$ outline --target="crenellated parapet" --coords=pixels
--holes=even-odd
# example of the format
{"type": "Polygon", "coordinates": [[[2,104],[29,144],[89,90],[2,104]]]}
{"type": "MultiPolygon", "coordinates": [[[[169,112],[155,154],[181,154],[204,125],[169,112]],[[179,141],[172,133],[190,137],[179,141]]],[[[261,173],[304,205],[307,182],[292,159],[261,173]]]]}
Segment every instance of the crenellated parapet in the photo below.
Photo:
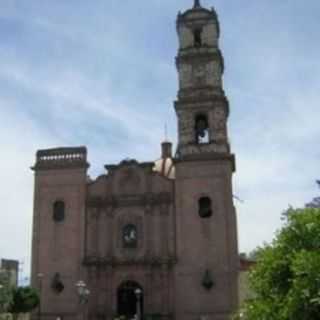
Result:
{"type": "Polygon", "coordinates": [[[36,165],[31,169],[36,170],[62,169],[79,168],[88,168],[89,164],[87,161],[87,151],[86,147],[60,147],[62,148],[57,148],[41,150],[38,150],[36,154],[36,165]]]}

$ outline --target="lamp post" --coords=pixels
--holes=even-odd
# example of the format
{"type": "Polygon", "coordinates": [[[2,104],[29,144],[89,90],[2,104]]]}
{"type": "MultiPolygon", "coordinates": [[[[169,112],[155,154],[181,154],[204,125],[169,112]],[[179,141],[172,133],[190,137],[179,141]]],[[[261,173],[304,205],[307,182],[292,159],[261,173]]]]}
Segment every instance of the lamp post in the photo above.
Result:
{"type": "MultiPolygon", "coordinates": [[[[85,305],[88,301],[90,293],[90,291],[87,287],[86,283],[82,280],[79,280],[76,284],[78,296],[79,298],[79,304],[81,305],[85,305]]],[[[83,310],[83,320],[85,320],[85,307],[83,310]]]]}
{"type": "Polygon", "coordinates": [[[136,309],[137,315],[137,320],[141,320],[141,302],[142,290],[140,288],[136,288],[134,292],[135,292],[136,297],[137,301],[136,309]]]}
{"type": "Polygon", "coordinates": [[[41,308],[42,292],[42,280],[44,276],[44,274],[43,273],[39,273],[37,274],[39,289],[39,299],[38,316],[38,320],[41,320],[41,308]]]}

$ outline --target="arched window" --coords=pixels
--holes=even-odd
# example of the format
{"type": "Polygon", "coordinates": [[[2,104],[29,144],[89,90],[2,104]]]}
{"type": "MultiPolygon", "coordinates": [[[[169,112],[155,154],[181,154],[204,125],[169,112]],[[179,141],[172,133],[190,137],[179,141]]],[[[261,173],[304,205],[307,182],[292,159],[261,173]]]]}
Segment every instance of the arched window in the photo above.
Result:
{"type": "Polygon", "coordinates": [[[200,114],[201,115],[197,115],[195,119],[195,128],[196,142],[199,144],[205,143],[209,143],[209,131],[208,120],[206,115],[200,114]]]}
{"type": "Polygon", "coordinates": [[[202,45],[202,28],[197,28],[193,30],[194,44],[195,47],[201,47],[202,45]]]}
{"type": "Polygon", "coordinates": [[[138,238],[137,231],[137,227],[133,224],[128,224],[124,226],[122,232],[122,237],[123,247],[126,248],[137,248],[137,236],[138,238]]]}
{"type": "Polygon", "coordinates": [[[65,203],[63,201],[59,200],[57,201],[55,201],[53,205],[53,220],[56,222],[62,222],[65,218],[65,203]]]}
{"type": "Polygon", "coordinates": [[[201,197],[198,202],[198,204],[199,216],[202,218],[208,218],[212,216],[212,210],[211,199],[208,197],[201,197]]]}

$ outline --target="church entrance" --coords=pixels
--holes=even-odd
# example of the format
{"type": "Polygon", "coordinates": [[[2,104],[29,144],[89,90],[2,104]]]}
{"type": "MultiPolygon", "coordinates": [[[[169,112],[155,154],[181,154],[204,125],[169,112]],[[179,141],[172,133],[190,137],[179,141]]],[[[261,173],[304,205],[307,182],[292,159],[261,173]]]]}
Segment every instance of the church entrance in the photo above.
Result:
{"type": "Polygon", "coordinates": [[[141,320],[143,316],[143,291],[140,285],[133,281],[126,281],[119,286],[117,294],[117,311],[119,316],[123,315],[127,318],[132,319],[135,315],[140,316],[141,320]]]}

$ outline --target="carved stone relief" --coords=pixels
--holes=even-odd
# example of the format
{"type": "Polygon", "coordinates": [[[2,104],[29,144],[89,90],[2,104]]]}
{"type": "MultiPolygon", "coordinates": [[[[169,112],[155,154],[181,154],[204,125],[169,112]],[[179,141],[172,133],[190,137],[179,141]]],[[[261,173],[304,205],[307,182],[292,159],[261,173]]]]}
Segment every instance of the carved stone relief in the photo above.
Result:
{"type": "Polygon", "coordinates": [[[192,84],[192,68],[190,65],[186,64],[182,64],[180,67],[179,71],[180,87],[183,88],[190,87],[192,84]]]}
{"type": "Polygon", "coordinates": [[[213,127],[215,140],[220,141],[225,141],[227,140],[226,123],[226,116],[225,109],[221,106],[216,106],[213,111],[211,120],[213,124],[213,127]]]}
{"type": "Polygon", "coordinates": [[[212,143],[208,144],[198,145],[185,145],[180,147],[179,150],[180,156],[192,155],[196,154],[211,153],[209,152],[220,153],[227,153],[228,149],[227,145],[220,145],[212,143]]]}
{"type": "Polygon", "coordinates": [[[185,111],[187,112],[181,112],[179,119],[179,142],[182,144],[191,143],[194,139],[194,133],[193,135],[194,129],[194,122],[193,115],[191,112],[185,111]]]}
{"type": "Polygon", "coordinates": [[[206,81],[208,85],[216,86],[217,87],[221,86],[222,75],[221,74],[221,69],[220,65],[218,61],[212,61],[207,65],[206,72],[206,81]]]}
{"type": "Polygon", "coordinates": [[[193,65],[192,69],[193,77],[193,85],[196,86],[206,85],[207,81],[207,78],[206,73],[207,75],[206,65],[197,63],[198,64],[193,65]]]}
{"type": "Polygon", "coordinates": [[[132,194],[137,193],[137,190],[141,189],[140,188],[141,180],[139,176],[139,175],[134,168],[126,168],[121,172],[121,176],[119,180],[119,191],[124,194],[132,194]]]}

